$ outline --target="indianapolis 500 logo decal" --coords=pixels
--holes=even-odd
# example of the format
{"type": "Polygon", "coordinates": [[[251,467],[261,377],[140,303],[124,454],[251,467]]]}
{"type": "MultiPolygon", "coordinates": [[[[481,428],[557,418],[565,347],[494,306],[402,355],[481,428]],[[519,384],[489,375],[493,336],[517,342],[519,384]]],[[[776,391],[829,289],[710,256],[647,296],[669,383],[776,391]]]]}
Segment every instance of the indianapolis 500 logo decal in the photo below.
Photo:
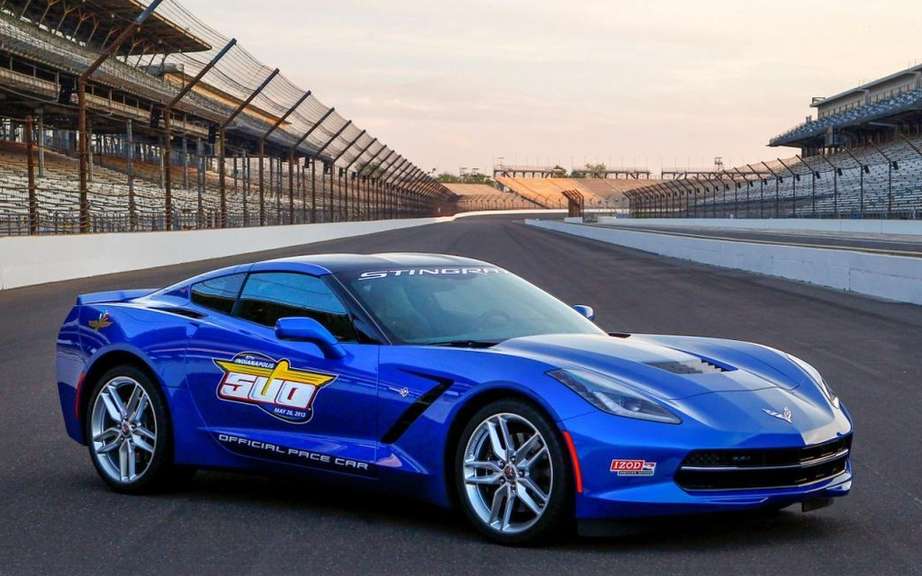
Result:
{"type": "Polygon", "coordinates": [[[237,354],[231,361],[214,359],[215,364],[224,372],[217,390],[218,397],[223,400],[254,405],[273,416],[290,423],[301,424],[308,422],[313,416],[312,406],[318,391],[335,380],[338,376],[314,371],[292,369],[288,360],[274,360],[262,354],[248,352],[237,354]]]}

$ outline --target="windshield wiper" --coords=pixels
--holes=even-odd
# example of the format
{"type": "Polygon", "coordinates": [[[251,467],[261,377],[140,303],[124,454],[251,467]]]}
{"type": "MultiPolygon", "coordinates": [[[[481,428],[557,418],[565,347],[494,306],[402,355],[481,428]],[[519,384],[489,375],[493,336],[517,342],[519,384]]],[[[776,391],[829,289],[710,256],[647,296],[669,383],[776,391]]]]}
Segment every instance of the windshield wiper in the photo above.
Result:
{"type": "Polygon", "coordinates": [[[438,346],[462,348],[489,348],[498,344],[498,342],[473,340],[453,340],[455,341],[438,342],[427,344],[433,346],[438,346]]]}

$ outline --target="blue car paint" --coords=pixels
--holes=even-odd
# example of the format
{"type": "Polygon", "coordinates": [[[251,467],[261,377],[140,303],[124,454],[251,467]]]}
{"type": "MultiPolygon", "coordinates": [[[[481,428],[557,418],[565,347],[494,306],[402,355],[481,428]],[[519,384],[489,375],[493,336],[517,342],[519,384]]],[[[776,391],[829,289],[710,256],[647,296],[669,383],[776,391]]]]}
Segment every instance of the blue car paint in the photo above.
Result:
{"type": "MultiPolygon", "coordinates": [[[[741,509],[846,495],[851,485],[851,466],[837,477],[810,486],[697,493],[681,489],[672,478],[691,449],[804,447],[852,433],[848,411],[834,407],[807,374],[781,352],[755,344],[707,338],[638,335],[621,337],[570,335],[551,335],[512,339],[488,349],[344,343],[345,359],[327,359],[313,343],[277,341],[272,329],[196,307],[189,299],[189,285],[208,278],[251,271],[295,271],[324,277],[345,266],[361,266],[361,257],[337,256],[263,262],[218,270],[158,291],[109,292],[82,296],[64,322],[58,338],[57,375],[62,411],[68,435],[86,444],[78,406],[90,391],[83,378],[99,360],[113,353],[130,354],[145,364],[162,387],[174,426],[174,460],[180,464],[255,471],[307,473],[359,481],[385,491],[406,494],[445,506],[453,503],[445,468],[454,451],[449,434],[466,406],[486,394],[516,394],[532,400],[574,441],[584,491],[575,495],[577,519],[590,520],[741,509]],[[289,423],[253,406],[224,401],[215,393],[223,373],[214,360],[230,360],[242,352],[258,353],[274,360],[288,360],[292,368],[337,374],[335,382],[317,390],[311,420],[302,424],[289,423]],[[679,425],[624,418],[599,411],[549,374],[550,370],[578,366],[611,375],[654,397],[682,418],[679,425]],[[721,374],[679,375],[648,366],[646,360],[683,360],[699,358],[725,369],[721,374]],[[613,459],[635,459],[657,462],[654,476],[620,477],[608,468],[613,459]],[[397,429],[411,406],[446,381],[449,385],[390,443],[381,439],[397,429]],[[764,408],[791,407],[793,424],[763,414],[764,408]],[[110,324],[94,328],[90,324],[103,318],[110,324]]],[[[413,264],[425,265],[425,257],[412,255],[413,264]]]]}

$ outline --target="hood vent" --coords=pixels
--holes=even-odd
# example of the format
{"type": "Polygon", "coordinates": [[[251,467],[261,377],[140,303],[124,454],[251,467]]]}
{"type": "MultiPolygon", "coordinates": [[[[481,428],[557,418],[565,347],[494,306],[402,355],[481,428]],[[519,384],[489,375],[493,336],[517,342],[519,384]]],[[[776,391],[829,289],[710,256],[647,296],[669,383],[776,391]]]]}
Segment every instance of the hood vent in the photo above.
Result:
{"type": "Polygon", "coordinates": [[[726,370],[721,367],[699,358],[688,360],[678,361],[649,362],[647,365],[676,374],[708,374],[725,372],[726,370]]]}

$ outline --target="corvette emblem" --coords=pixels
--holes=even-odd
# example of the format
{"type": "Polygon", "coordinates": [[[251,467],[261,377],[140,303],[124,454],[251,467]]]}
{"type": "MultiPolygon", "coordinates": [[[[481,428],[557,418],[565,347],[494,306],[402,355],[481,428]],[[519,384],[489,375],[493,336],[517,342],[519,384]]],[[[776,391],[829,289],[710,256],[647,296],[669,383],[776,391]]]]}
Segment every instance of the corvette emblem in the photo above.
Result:
{"type": "Polygon", "coordinates": [[[217,394],[220,399],[227,401],[254,405],[272,416],[291,423],[302,424],[309,421],[313,414],[312,406],[318,390],[337,379],[336,375],[312,371],[293,369],[287,359],[277,361],[259,353],[240,353],[231,360],[214,360],[215,364],[223,371],[223,376],[218,385],[217,394]]]}
{"type": "Polygon", "coordinates": [[[770,409],[762,409],[765,413],[771,416],[787,422],[792,423],[793,416],[791,410],[786,406],[781,413],[770,409]]]}
{"type": "Polygon", "coordinates": [[[102,312],[99,316],[97,320],[92,320],[88,322],[89,327],[98,332],[99,331],[112,325],[112,322],[108,312],[102,312]]]}

